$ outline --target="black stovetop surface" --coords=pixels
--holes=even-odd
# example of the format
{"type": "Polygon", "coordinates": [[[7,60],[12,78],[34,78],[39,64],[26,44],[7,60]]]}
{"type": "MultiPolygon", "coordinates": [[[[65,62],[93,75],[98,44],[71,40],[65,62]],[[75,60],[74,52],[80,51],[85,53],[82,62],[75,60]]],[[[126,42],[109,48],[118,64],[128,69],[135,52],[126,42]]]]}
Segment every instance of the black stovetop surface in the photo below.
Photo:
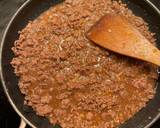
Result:
{"type": "MultiPolygon", "coordinates": [[[[0,128],[18,128],[20,122],[20,118],[14,111],[8,102],[7,98],[6,98],[2,88],[1,83],[0,84],[0,128]]],[[[0,0],[0,41],[2,36],[2,35],[5,28],[10,19],[15,12],[26,0],[0,0]]],[[[160,10],[160,0],[149,0],[152,1],[160,10]]],[[[160,128],[160,120],[159,120],[150,128],[160,128]]],[[[30,128],[29,126],[26,127],[30,128]]]]}

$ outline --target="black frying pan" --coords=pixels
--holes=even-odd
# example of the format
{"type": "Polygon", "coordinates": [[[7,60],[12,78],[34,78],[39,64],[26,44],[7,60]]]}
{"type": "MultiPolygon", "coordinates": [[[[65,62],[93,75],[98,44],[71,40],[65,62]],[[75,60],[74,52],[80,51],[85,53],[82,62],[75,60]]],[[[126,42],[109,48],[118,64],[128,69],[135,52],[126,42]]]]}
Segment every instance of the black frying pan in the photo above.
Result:
{"type": "MultiPolygon", "coordinates": [[[[13,47],[14,43],[14,41],[18,39],[18,31],[25,27],[29,20],[33,20],[38,16],[44,11],[48,9],[49,7],[57,4],[64,1],[60,0],[28,0],[28,1],[24,3],[21,7],[16,13],[11,20],[4,34],[1,45],[0,64],[1,62],[1,78],[3,85],[4,90],[9,100],[9,101],[15,110],[20,116],[24,121],[32,127],[45,128],[53,128],[53,124],[52,126],[47,119],[36,115],[34,111],[29,107],[28,106],[24,106],[24,97],[21,93],[18,87],[18,79],[14,73],[14,70],[10,64],[11,61],[14,56],[12,50],[11,52],[11,47],[13,47]]],[[[160,116],[160,82],[158,79],[157,84],[156,94],[154,98],[154,99],[149,102],[145,108],[144,108],[139,112],[132,118],[121,126],[121,128],[147,128],[151,126],[160,116]]],[[[160,30],[160,23],[157,22],[160,21],[160,11],[148,0],[123,0],[136,15],[138,15],[142,17],[149,23],[151,31],[156,33],[157,43],[160,47],[160,30]]]]}

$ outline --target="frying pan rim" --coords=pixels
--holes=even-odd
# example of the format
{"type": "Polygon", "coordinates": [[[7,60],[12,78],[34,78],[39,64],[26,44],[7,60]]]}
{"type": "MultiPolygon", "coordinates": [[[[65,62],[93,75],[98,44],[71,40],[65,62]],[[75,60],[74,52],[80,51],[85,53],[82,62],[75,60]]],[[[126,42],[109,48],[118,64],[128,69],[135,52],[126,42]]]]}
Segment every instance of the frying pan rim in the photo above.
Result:
{"type": "Polygon", "coordinates": [[[3,76],[2,63],[2,57],[3,47],[6,37],[7,34],[9,29],[13,22],[16,18],[16,17],[29,3],[33,0],[28,0],[22,4],[14,14],[8,24],[4,32],[1,43],[0,50],[0,76],[2,85],[5,93],[7,97],[9,102],[13,108],[20,117],[22,119],[29,125],[33,128],[35,128],[37,127],[33,125],[20,111],[16,106],[12,99],[11,98],[11,97],[6,86],[5,81],[3,76]]]}
{"type": "MultiPolygon", "coordinates": [[[[18,9],[14,14],[8,24],[3,34],[0,47],[0,77],[2,85],[4,91],[6,96],[7,96],[8,100],[13,108],[20,117],[29,125],[33,128],[36,128],[36,126],[29,121],[20,111],[16,106],[12,99],[11,98],[11,97],[6,86],[3,75],[2,66],[2,58],[3,46],[6,39],[6,36],[9,30],[9,29],[16,18],[16,17],[29,3],[33,1],[34,0],[28,0],[24,2],[18,9]]],[[[155,10],[155,13],[160,16],[160,10],[149,0],[144,0],[144,2],[145,2],[155,10]]],[[[148,128],[154,124],[160,117],[160,111],[155,118],[146,126],[143,128],[148,128]]]]}

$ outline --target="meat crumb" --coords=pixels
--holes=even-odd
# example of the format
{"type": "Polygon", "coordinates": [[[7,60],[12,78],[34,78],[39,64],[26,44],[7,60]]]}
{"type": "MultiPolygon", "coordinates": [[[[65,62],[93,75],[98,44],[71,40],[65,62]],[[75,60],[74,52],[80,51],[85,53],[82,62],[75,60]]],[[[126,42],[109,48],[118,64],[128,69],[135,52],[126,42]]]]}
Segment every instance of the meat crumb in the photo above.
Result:
{"type": "MultiPolygon", "coordinates": [[[[114,13],[122,15],[144,35],[151,43],[155,44],[154,33],[149,32],[148,24],[140,17],[134,15],[121,0],[65,0],[64,2],[53,7],[41,14],[38,18],[33,21],[30,21],[26,27],[18,33],[20,34],[18,41],[16,40],[12,49],[15,55],[11,63],[14,68],[14,71],[19,78],[19,86],[21,91],[25,96],[25,104],[29,105],[36,111],[38,115],[43,116],[48,118],[52,124],[58,123],[64,128],[113,128],[118,127],[130,118],[141,109],[146,106],[147,102],[155,96],[155,84],[158,77],[157,71],[157,67],[150,64],[111,52],[93,43],[85,37],[85,33],[103,16],[107,13],[114,13]]],[[[112,32],[112,29],[108,29],[108,32],[112,32]]]]}

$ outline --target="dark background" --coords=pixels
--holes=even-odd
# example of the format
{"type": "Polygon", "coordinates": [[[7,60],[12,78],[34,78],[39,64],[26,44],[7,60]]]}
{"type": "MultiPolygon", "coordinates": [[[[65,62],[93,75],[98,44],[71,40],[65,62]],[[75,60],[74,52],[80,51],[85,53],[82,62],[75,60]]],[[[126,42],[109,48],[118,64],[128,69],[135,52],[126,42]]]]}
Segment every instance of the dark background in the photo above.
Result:
{"type": "MultiPolygon", "coordinates": [[[[0,84],[0,128],[18,128],[20,122],[20,118],[14,111],[8,102],[3,91],[1,83],[0,84]]],[[[15,12],[26,0],[0,0],[0,41],[2,36],[2,35],[5,28],[10,19],[15,12]]],[[[160,0],[149,0],[152,1],[160,10],[160,0]]],[[[160,128],[160,120],[156,122],[151,128],[160,128]]],[[[27,128],[29,128],[28,126],[27,128]]]]}

